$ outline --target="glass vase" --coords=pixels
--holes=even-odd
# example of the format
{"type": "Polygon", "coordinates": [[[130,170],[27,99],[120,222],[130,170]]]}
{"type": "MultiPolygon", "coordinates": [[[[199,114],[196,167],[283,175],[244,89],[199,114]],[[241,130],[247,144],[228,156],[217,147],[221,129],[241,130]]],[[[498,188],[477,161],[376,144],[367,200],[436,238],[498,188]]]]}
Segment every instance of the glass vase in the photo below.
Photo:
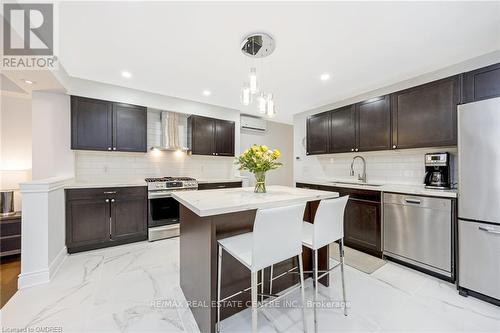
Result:
{"type": "Polygon", "coordinates": [[[256,182],[254,190],[255,193],[266,193],[265,178],[265,173],[264,171],[254,172],[256,182]]]}

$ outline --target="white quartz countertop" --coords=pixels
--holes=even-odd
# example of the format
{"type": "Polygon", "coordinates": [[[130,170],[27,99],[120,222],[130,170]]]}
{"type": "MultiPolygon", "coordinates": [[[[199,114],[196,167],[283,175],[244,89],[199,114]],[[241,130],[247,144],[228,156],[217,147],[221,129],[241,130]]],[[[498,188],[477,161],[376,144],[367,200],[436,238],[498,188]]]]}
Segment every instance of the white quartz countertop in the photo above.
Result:
{"type": "Polygon", "coordinates": [[[238,182],[242,182],[243,180],[243,178],[227,178],[225,179],[197,179],[197,182],[200,183],[221,183],[238,182]]]}
{"type": "Polygon", "coordinates": [[[340,195],[336,192],[314,190],[283,186],[267,186],[267,193],[254,193],[253,187],[209,190],[201,191],[185,191],[173,192],[172,197],[201,217],[229,213],[262,208],[270,208],[296,204],[325,199],[335,198],[340,195]]]}
{"type": "Polygon", "coordinates": [[[300,179],[295,182],[300,183],[319,185],[348,188],[371,190],[383,192],[389,192],[405,194],[420,195],[441,197],[456,198],[457,196],[457,190],[448,190],[428,189],[423,185],[418,185],[381,183],[373,182],[372,185],[360,184],[349,184],[343,183],[347,180],[328,180],[318,179],[314,180],[308,179],[300,179]]]}
{"type": "Polygon", "coordinates": [[[96,188],[119,187],[130,187],[147,186],[147,183],[145,181],[139,182],[100,182],[96,183],[88,182],[81,182],[75,181],[77,182],[72,182],[68,183],[65,187],[67,189],[92,188],[96,188]]]}

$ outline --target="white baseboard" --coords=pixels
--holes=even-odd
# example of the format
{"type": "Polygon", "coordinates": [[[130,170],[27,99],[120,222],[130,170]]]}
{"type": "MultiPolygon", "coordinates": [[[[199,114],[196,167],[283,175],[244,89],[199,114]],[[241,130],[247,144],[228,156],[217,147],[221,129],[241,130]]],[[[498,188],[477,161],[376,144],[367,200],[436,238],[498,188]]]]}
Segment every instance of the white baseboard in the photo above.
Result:
{"type": "Polygon", "coordinates": [[[43,270],[32,272],[23,273],[19,274],[18,281],[18,289],[22,289],[32,287],[37,285],[44,284],[50,282],[50,278],[49,269],[43,269],[43,270]]]}
{"type": "Polygon", "coordinates": [[[38,271],[21,273],[18,278],[18,289],[22,289],[31,287],[42,284],[49,283],[50,281],[55,275],[61,266],[67,256],[67,248],[63,247],[59,253],[56,256],[47,269],[43,269],[38,271]]]}
{"type": "Polygon", "coordinates": [[[49,278],[52,279],[56,274],[62,265],[67,256],[67,248],[65,245],[56,256],[52,262],[49,266],[49,278]]]}

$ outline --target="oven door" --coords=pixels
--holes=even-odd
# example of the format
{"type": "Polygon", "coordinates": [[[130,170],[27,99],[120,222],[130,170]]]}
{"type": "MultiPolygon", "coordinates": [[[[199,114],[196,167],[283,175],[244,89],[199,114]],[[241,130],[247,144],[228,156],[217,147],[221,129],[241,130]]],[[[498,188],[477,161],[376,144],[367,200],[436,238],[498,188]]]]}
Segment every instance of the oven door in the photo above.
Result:
{"type": "Polygon", "coordinates": [[[148,215],[148,227],[155,227],[179,223],[179,203],[175,199],[170,196],[150,196],[148,202],[149,200],[148,215]]]}

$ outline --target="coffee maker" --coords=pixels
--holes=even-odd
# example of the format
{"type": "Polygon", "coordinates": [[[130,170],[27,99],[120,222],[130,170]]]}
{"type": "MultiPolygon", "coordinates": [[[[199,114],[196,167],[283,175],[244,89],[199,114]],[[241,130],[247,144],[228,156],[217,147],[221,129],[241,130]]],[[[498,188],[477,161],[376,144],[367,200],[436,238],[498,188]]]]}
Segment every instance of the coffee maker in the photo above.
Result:
{"type": "Polygon", "coordinates": [[[433,189],[449,189],[453,186],[452,177],[452,163],[451,158],[449,153],[446,152],[442,153],[429,153],[425,154],[425,169],[426,173],[424,182],[426,188],[433,189]]]}

